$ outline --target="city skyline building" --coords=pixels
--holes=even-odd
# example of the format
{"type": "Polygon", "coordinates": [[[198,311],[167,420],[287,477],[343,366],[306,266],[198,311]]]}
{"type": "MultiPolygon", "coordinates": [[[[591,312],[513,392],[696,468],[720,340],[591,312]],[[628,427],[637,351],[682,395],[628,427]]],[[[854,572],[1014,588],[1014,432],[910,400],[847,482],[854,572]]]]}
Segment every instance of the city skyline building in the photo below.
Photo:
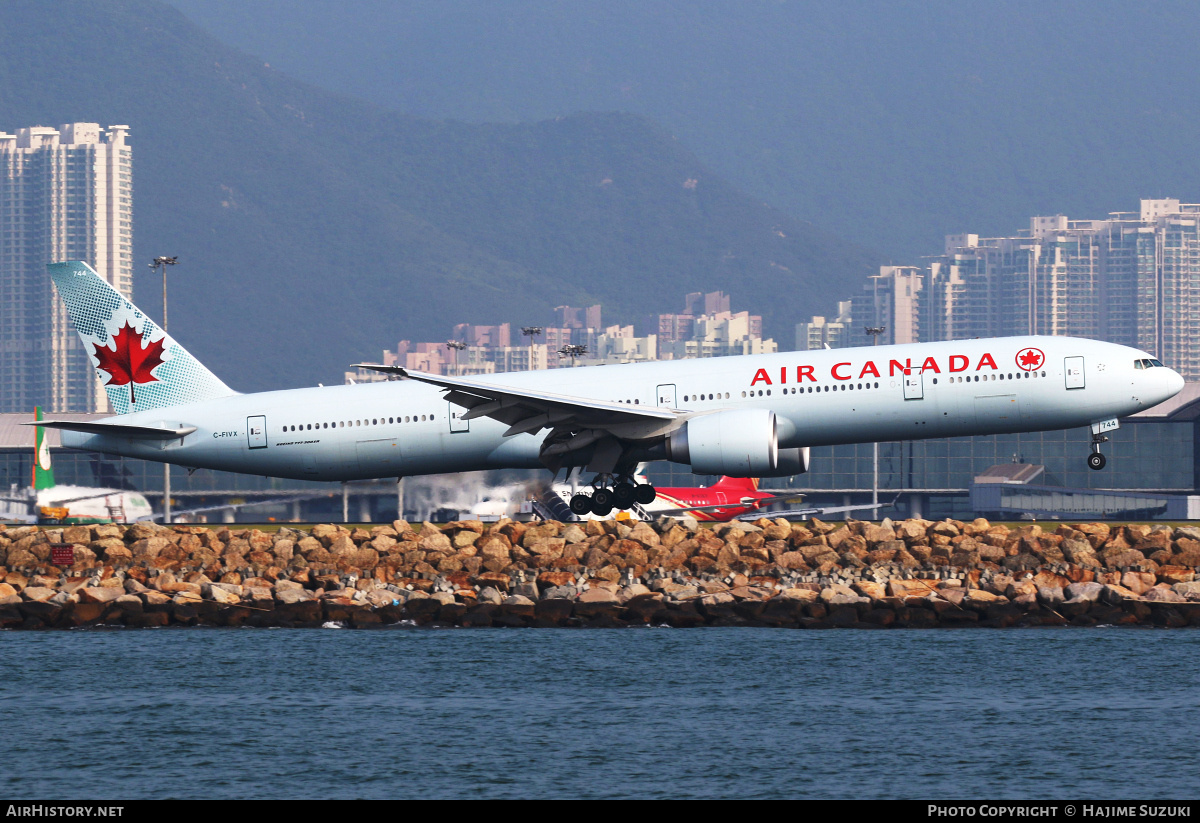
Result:
{"type": "Polygon", "coordinates": [[[36,404],[52,412],[107,412],[108,399],[45,269],[48,263],[66,260],[84,260],[125,297],[132,297],[132,167],[127,125],[113,125],[103,128],[97,123],[68,123],[55,128],[39,126],[18,129],[15,134],[0,132],[0,294],[5,295],[0,307],[0,412],[30,412],[36,404]]]}
{"type": "Polygon", "coordinates": [[[1183,204],[1176,198],[1143,199],[1137,212],[1112,212],[1107,219],[1070,220],[1066,215],[1032,216],[1029,229],[1014,237],[982,238],[972,234],[949,235],[943,255],[931,259],[924,273],[927,285],[921,315],[928,332],[922,339],[931,340],[1032,334],[1065,335],[1100,339],[1144,349],[1175,368],[1189,380],[1200,378],[1200,341],[1194,333],[1195,318],[1200,316],[1200,204],[1183,204]]]}
{"type": "Polygon", "coordinates": [[[869,277],[861,293],[851,298],[851,323],[849,333],[849,346],[874,345],[874,340],[866,332],[867,327],[881,327],[885,330],[879,337],[878,344],[889,344],[921,342],[921,326],[920,319],[921,293],[924,286],[924,278],[919,266],[880,266],[880,274],[869,277]]]}
{"type": "MultiPolygon", "coordinates": [[[[1200,380],[1200,337],[1192,332],[1200,312],[1200,204],[1185,204],[1174,198],[1143,199],[1137,212],[1111,212],[1106,219],[1073,220],[1064,215],[1033,216],[1028,228],[1012,236],[987,238],[971,233],[947,235],[942,253],[928,258],[923,266],[883,266],[851,300],[848,346],[871,345],[866,327],[885,327],[880,344],[1029,335],[1061,335],[1100,339],[1145,350],[1180,372],[1187,380],[1200,380]]],[[[797,324],[797,349],[822,347],[833,326],[823,318],[813,318],[813,322],[797,324]]]]}
{"type": "Polygon", "coordinates": [[[832,320],[822,316],[814,316],[807,322],[797,323],[796,328],[795,350],[800,351],[842,348],[849,345],[850,327],[852,320],[852,301],[839,301],[837,314],[832,320]]]}
{"type": "MultiPolygon", "coordinates": [[[[554,322],[571,324],[537,327],[525,345],[516,345],[510,322],[493,325],[455,324],[449,342],[428,342],[398,341],[395,350],[382,351],[382,364],[438,374],[466,376],[526,370],[759,353],[779,351],[776,341],[762,338],[762,317],[745,312],[729,312],[730,297],[722,292],[687,294],[685,308],[717,310],[699,315],[656,315],[648,318],[649,333],[637,337],[634,325],[612,325],[602,328],[582,325],[601,320],[601,305],[584,308],[561,306],[554,308],[554,322]],[[572,356],[559,353],[568,346],[582,346],[585,350],[572,356]],[[665,326],[672,332],[665,338],[654,331],[665,326]]],[[[387,375],[363,369],[345,372],[345,382],[374,382],[389,379],[387,375]]]]}

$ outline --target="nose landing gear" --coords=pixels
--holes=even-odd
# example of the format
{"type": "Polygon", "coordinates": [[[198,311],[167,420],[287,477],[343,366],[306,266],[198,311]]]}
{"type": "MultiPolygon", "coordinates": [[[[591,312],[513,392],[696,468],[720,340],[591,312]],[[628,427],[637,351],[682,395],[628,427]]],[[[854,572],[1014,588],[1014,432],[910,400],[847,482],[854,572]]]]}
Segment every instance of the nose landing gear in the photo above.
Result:
{"type": "Polygon", "coordinates": [[[1100,445],[1110,439],[1106,436],[1097,434],[1093,434],[1091,443],[1092,453],[1088,456],[1087,461],[1088,466],[1093,470],[1102,470],[1106,465],[1106,458],[1100,451],[1100,445]]]}

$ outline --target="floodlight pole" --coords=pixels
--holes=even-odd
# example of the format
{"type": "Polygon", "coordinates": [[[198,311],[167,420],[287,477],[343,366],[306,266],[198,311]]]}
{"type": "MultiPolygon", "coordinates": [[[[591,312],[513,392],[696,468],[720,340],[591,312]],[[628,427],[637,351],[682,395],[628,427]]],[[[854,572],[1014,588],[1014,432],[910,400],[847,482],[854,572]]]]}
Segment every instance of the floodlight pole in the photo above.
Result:
{"type": "MultiPolygon", "coordinates": [[[[872,520],[878,520],[879,510],[878,496],[879,478],[879,445],[877,441],[873,443],[873,480],[872,503],[872,520]]],[[[886,326],[869,327],[869,326],[865,328],[865,333],[873,338],[873,345],[878,345],[879,337],[886,332],[886,326]]]]}
{"type": "Polygon", "coordinates": [[[543,333],[543,327],[535,326],[526,326],[521,328],[521,333],[530,339],[529,346],[529,370],[534,370],[534,361],[533,350],[534,342],[533,338],[543,333]]]}
{"type": "MultiPolygon", "coordinates": [[[[167,334],[168,322],[167,279],[166,274],[167,266],[175,266],[178,262],[177,257],[158,256],[148,265],[152,269],[160,269],[162,278],[162,296],[163,304],[162,327],[164,334],[167,334]]],[[[170,463],[164,462],[163,467],[163,525],[169,525],[171,521],[171,508],[170,463]]]]}
{"type": "Polygon", "coordinates": [[[461,373],[457,363],[457,353],[468,346],[465,342],[457,340],[448,340],[446,343],[447,348],[454,352],[453,361],[454,374],[461,377],[461,373]]]}
{"type": "Polygon", "coordinates": [[[587,353],[587,349],[586,345],[572,344],[562,346],[564,347],[557,353],[571,357],[572,367],[576,365],[575,361],[577,357],[587,353]]]}

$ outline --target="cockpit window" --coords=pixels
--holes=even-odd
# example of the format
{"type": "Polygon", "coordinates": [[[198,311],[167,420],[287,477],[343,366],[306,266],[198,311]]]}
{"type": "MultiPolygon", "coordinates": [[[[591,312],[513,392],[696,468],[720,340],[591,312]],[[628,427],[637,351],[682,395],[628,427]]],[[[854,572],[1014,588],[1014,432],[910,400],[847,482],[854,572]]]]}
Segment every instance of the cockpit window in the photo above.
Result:
{"type": "Polygon", "coordinates": [[[1151,359],[1149,362],[1151,366],[1156,367],[1164,367],[1164,364],[1160,361],[1156,359],[1151,359]]]}
{"type": "Polygon", "coordinates": [[[1145,368],[1145,360],[1139,360],[1141,359],[1135,361],[1135,365],[1134,366],[1135,370],[1141,370],[1145,368]]]}

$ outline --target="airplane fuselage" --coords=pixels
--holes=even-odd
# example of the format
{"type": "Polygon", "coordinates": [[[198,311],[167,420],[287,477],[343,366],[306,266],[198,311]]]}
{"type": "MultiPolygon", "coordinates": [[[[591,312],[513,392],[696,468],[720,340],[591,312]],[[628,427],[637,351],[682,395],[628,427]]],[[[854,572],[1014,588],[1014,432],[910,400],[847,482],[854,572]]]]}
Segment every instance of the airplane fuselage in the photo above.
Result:
{"type": "MultiPolygon", "coordinates": [[[[1125,346],[1079,338],[1029,336],[646,363],[486,375],[472,378],[480,382],[642,407],[668,407],[698,415],[732,409],[768,409],[776,413],[778,448],[1064,429],[1127,416],[1167,400],[1182,388],[1182,378],[1169,368],[1145,366],[1153,356],[1125,346]]],[[[184,437],[160,443],[118,436],[63,431],[63,446],[196,467],[298,479],[347,480],[506,468],[540,468],[539,451],[546,433],[505,435],[507,425],[485,416],[463,421],[461,408],[447,401],[441,388],[411,379],[247,394],[121,415],[121,424],[196,427],[184,437]]]]}

